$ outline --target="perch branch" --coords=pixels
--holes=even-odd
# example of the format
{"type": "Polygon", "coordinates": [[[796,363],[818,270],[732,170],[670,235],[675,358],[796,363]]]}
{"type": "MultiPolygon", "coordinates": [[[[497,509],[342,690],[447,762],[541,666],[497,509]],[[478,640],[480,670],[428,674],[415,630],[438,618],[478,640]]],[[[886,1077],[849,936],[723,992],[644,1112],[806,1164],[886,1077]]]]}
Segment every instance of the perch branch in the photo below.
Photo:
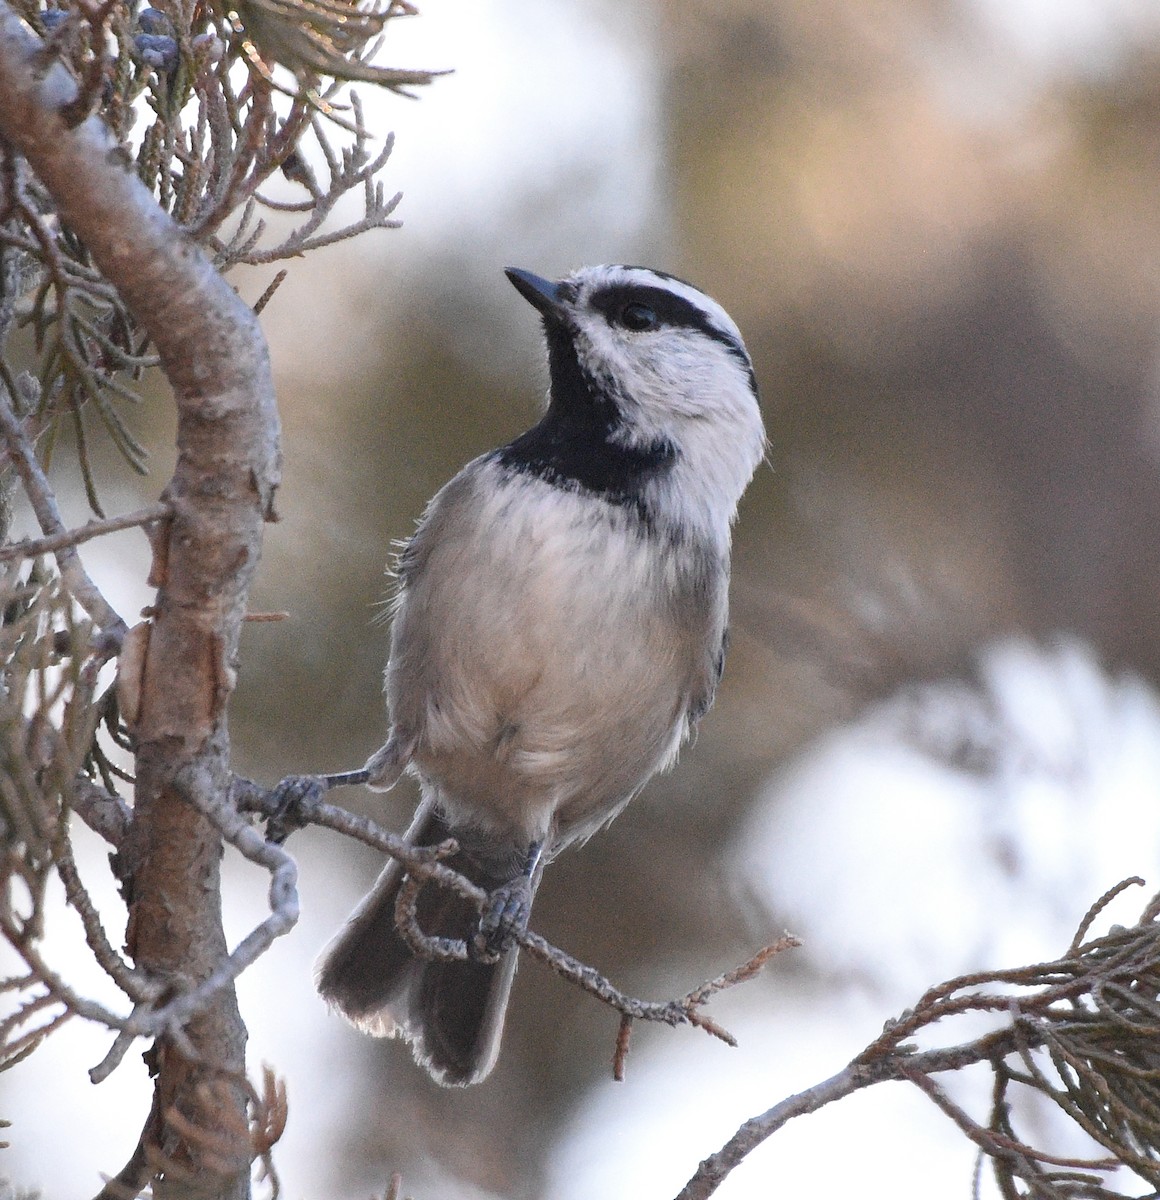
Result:
{"type": "MultiPolygon", "coordinates": [[[[440,860],[455,850],[452,842],[436,847],[415,847],[373,822],[321,799],[331,786],[362,781],[359,772],[331,776],[304,776],[285,781],[271,791],[235,775],[230,794],[239,811],[247,811],[294,826],[320,825],[371,846],[397,859],[406,869],[412,882],[401,889],[395,912],[401,932],[418,953],[445,959],[466,960],[470,957],[464,940],[426,937],[415,923],[415,903],[419,886],[429,880],[453,891],[482,911],[489,894],[440,860]],[[287,815],[287,796],[292,802],[292,811],[287,815]]],[[[732,1046],[736,1039],[701,1011],[703,1005],[716,993],[754,977],[772,956],[801,943],[789,934],[763,949],[746,962],[676,999],[660,1002],[637,999],[619,990],[603,975],[529,930],[515,934],[515,941],[531,957],[622,1015],[614,1071],[622,1079],[629,1040],[624,1023],[639,1019],[676,1026],[686,1023],[702,1029],[732,1046]]]]}

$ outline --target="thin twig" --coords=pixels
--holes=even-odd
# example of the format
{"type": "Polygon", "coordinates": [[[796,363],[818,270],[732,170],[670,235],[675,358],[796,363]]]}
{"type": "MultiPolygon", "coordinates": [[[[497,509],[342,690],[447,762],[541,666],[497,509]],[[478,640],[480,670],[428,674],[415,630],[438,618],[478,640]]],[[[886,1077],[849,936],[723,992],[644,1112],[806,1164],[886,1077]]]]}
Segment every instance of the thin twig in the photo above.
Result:
{"type": "Polygon", "coordinates": [[[626,1076],[626,1064],[631,1042],[633,1023],[632,1017],[626,1014],[622,1014],[614,1049],[613,1062],[613,1077],[616,1082],[623,1082],[626,1076]]]}
{"type": "Polygon", "coordinates": [[[29,558],[75,546],[95,538],[126,529],[149,524],[166,519],[172,515],[172,507],[166,503],[160,502],[121,516],[89,521],[84,526],[37,539],[26,538],[0,547],[0,561],[22,558],[29,558]]]}
{"type": "Polygon", "coordinates": [[[73,809],[85,824],[115,848],[119,848],[128,830],[132,817],[132,809],[121,797],[100,787],[85,776],[79,776],[74,783],[71,798],[73,809]]]}
{"type": "Polygon", "coordinates": [[[66,822],[61,821],[55,841],[53,860],[65,890],[66,898],[81,918],[86,940],[96,962],[127,996],[139,1003],[156,999],[158,992],[156,984],[129,966],[110,944],[99,915],[81,879],[73,855],[66,822]]]}
{"type": "Polygon", "coordinates": [[[707,1200],[731,1171],[737,1166],[759,1145],[792,1119],[815,1111],[868,1085],[867,1071],[852,1064],[823,1082],[787,1098],[764,1113],[744,1123],[722,1148],[702,1161],[694,1175],[677,1196],[676,1200],[707,1200]]]}
{"type": "MultiPolygon", "coordinates": [[[[371,821],[320,799],[330,786],[363,781],[365,772],[352,772],[338,775],[296,777],[271,790],[236,776],[231,787],[231,798],[238,808],[282,821],[288,795],[293,795],[294,807],[288,821],[293,825],[319,824],[372,846],[394,857],[405,867],[410,878],[400,890],[395,910],[401,933],[418,953],[442,959],[466,960],[470,957],[466,943],[460,939],[431,938],[416,927],[415,903],[419,889],[428,879],[453,891],[482,911],[489,894],[439,860],[447,854],[447,847],[415,847],[371,821]]],[[[733,1037],[699,1009],[715,993],[752,978],[773,955],[801,944],[791,934],[762,949],[746,963],[698,987],[682,997],[667,1001],[650,1001],[628,996],[600,973],[528,929],[514,934],[514,940],[525,952],[558,975],[626,1017],[676,1026],[686,1024],[698,1027],[730,1045],[737,1045],[733,1037]]],[[[620,1057],[617,1064],[623,1075],[624,1059],[620,1057]]]]}
{"type": "MultiPolygon", "coordinates": [[[[67,534],[54,494],[7,396],[0,394],[0,438],[4,441],[44,535],[57,538],[67,534]]],[[[127,630],[125,623],[109,604],[84,569],[74,544],[67,541],[53,552],[63,579],[69,592],[107,637],[119,641],[127,630]]]]}
{"type": "Polygon", "coordinates": [[[1121,1164],[1116,1158],[1088,1159],[1053,1155],[1030,1147],[1023,1143],[983,1127],[973,1120],[961,1107],[954,1103],[946,1093],[928,1074],[901,1063],[899,1068],[901,1076],[919,1088],[985,1153],[994,1158],[1011,1158],[1022,1162],[1033,1161],[1072,1168],[1103,1170],[1113,1170],[1121,1164]]]}
{"type": "Polygon", "coordinates": [[[1027,1194],[1045,1198],[1119,1196],[1101,1185],[1099,1175],[1126,1165],[1151,1184],[1160,1183],[1160,1058],[1155,1049],[1160,1032],[1160,931],[1154,899],[1136,926],[1082,941],[1108,903],[1135,879],[1110,889],[1091,907],[1063,959],[1021,968],[965,975],[930,989],[902,1019],[893,1022],[840,1073],[745,1122],[721,1149],[704,1160],[676,1200],[707,1200],[734,1167],[788,1121],[865,1087],[889,1080],[906,1080],[918,1087],[991,1158],[1005,1195],[1027,1194]],[[1038,1150],[1013,1134],[1005,1095],[1008,1082],[1020,1083],[1052,1099],[1087,1134],[1111,1152],[1107,1158],[1070,1157],[1038,1150]],[[986,1129],[951,1101],[930,1075],[989,1062],[996,1078],[992,1126],[986,1129]],[[968,1012],[1006,1012],[1008,1024],[970,1042],[917,1052],[908,1039],[946,1018],[968,1012]],[[1054,1082],[1035,1059],[1047,1053],[1058,1077],[1054,1082]],[[980,990],[989,987],[1030,989],[1024,995],[980,990]],[[1032,1188],[1032,1192],[1015,1191],[1015,1180],[1032,1188]]]}

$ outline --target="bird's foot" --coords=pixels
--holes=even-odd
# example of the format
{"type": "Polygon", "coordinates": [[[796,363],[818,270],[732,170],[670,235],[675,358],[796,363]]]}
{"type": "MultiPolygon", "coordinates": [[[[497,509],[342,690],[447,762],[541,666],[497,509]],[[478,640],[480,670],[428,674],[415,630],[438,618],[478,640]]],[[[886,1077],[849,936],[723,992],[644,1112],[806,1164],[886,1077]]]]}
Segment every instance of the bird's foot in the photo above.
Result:
{"type": "Polygon", "coordinates": [[[290,834],[308,823],[300,817],[304,805],[320,800],[328,788],[324,777],[308,775],[292,775],[281,780],[271,789],[269,799],[271,807],[266,820],[266,839],[275,844],[282,844],[290,834]]]}
{"type": "Polygon", "coordinates": [[[534,890],[532,879],[524,874],[496,888],[491,894],[481,916],[478,929],[470,944],[471,956],[479,961],[494,961],[510,948],[518,936],[527,930],[534,890]]]}

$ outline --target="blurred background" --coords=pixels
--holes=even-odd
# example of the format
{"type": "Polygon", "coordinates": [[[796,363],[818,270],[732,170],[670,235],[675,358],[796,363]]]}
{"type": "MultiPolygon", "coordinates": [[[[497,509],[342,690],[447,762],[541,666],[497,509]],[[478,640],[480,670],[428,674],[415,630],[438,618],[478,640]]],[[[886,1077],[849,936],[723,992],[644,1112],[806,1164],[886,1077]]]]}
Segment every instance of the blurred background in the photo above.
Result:
{"type": "MultiPolygon", "coordinates": [[[[367,1200],[398,1170],[415,1199],[669,1197],[742,1120],[837,1070],[928,985],[967,969],[1043,960],[1063,952],[1089,903],[1127,874],[1160,883],[1160,544],[1160,9],[1150,0],[425,0],[419,18],[391,24],[384,62],[455,69],[414,101],[368,96],[372,126],[398,137],[384,183],[403,192],[403,229],[331,247],[298,264],[265,313],[284,420],[285,480],[252,607],[290,611],[288,622],[249,626],[232,729],[238,770],[260,779],[358,766],[386,731],[379,693],[387,632],[374,621],[391,540],[407,536],[426,499],[464,462],[532,423],[546,382],[536,318],[501,275],[507,264],[555,277],[584,262],[646,262],[690,278],[722,302],[743,330],[757,367],[772,450],[744,502],[736,537],[732,649],[716,706],[673,774],[655,781],[610,829],[551,868],[533,927],[638,996],[667,999],[728,968],[789,927],[807,943],[710,1010],[741,1039],[733,1051],[696,1031],[638,1027],[625,1083],[609,1080],[616,1017],[530,963],[519,973],[500,1066],[484,1085],[463,1093],[432,1086],[400,1045],[363,1039],[327,1013],[311,987],[311,961],[378,871],[376,855],[317,830],[296,835],[304,919],[240,984],[255,1068],[267,1061],[288,1083],[291,1120],[277,1160],[288,1197],[367,1200]]],[[[920,1095],[879,1087],[780,1133],[720,1188],[722,1198],[969,1195],[974,1156],[965,1138],[920,1095]]],[[[0,1106],[15,1122],[0,1173],[49,1197],[90,1194],[130,1156],[149,1099],[143,1066],[133,1060],[95,1090],[83,1074],[107,1049],[108,1036],[72,1026],[0,1082],[0,1106]]],[[[143,538],[131,532],[92,547],[88,560],[129,619],[146,603],[143,538]]],[[[153,478],[118,504],[110,466],[110,510],[151,499],[167,477],[168,413],[162,397],[141,417],[157,451],[153,478]]],[[[230,930],[240,937],[263,912],[265,878],[232,862],[230,930]]],[[[403,785],[388,797],[339,792],[339,801],[404,827],[416,796],[403,785]]],[[[966,1078],[955,1094],[983,1117],[988,1080],[966,1078]]],[[[1026,1119],[1069,1153],[1078,1145],[1039,1110],[1026,1119]]],[[[56,936],[60,962],[80,943],[67,914],[56,936]]],[[[102,848],[90,845],[90,879],[104,872],[102,848]]],[[[239,281],[256,298],[269,277],[239,281]]],[[[110,925],[124,920],[107,888],[110,925]]]]}

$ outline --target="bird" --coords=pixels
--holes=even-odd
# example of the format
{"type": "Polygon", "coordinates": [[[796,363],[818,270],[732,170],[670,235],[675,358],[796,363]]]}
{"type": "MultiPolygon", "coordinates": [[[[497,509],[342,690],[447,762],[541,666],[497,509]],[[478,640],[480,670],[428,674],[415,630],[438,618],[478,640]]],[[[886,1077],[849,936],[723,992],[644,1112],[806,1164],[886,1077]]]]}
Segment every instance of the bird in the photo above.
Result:
{"type": "Polygon", "coordinates": [[[713,701],[726,655],[731,538],[739,501],[768,449],[754,368],[737,325],[713,298],[674,275],[636,265],[583,266],[555,282],[513,267],[506,277],[539,314],[546,343],[549,389],[540,421],[514,440],[473,460],[437,492],[395,560],[390,647],[384,682],[389,736],[363,769],[368,786],[386,791],[405,773],[418,777],[421,799],[405,838],[413,846],[432,846],[454,837],[459,851],[446,862],[490,894],[484,913],[433,881],[424,882],[415,909],[424,934],[463,940],[475,948],[472,961],[437,960],[415,954],[396,926],[395,905],[406,871],[393,859],[320,957],[315,980],[322,997],[364,1033],[403,1038],[437,1084],[463,1087],[485,1079],[496,1063],[517,960],[516,934],[524,928],[545,864],[610,822],[656,773],[668,768],[713,701]]]}

